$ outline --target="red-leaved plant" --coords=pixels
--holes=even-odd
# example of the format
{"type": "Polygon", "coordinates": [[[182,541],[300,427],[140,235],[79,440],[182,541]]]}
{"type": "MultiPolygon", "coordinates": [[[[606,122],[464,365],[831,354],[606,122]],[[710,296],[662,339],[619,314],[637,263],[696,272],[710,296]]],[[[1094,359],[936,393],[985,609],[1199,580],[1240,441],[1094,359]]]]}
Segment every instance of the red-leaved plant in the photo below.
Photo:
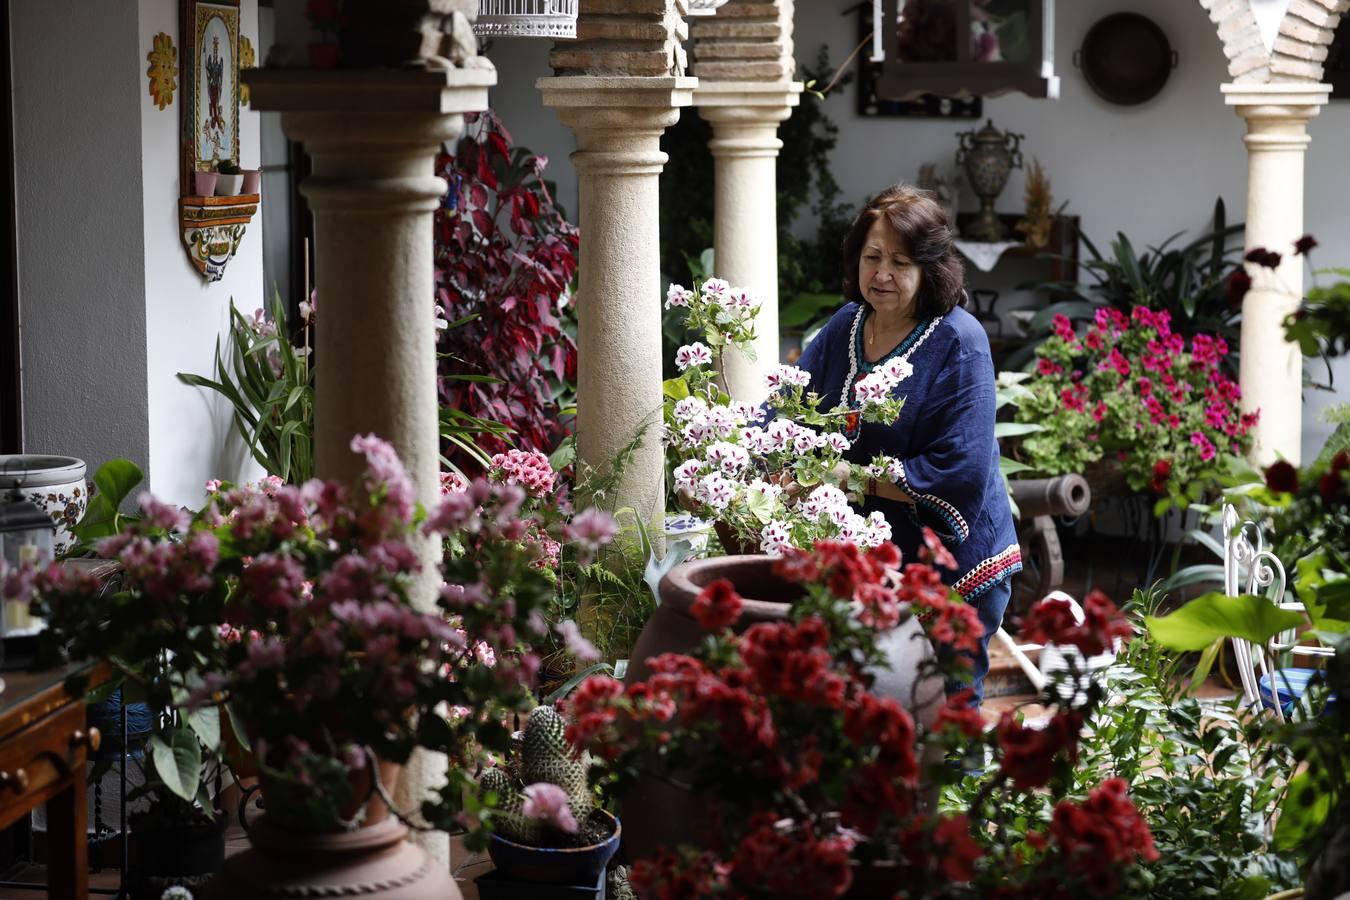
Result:
{"type": "MultiPolygon", "coordinates": [[[[489,111],[466,116],[466,130],[454,153],[441,156],[437,171],[451,186],[437,218],[435,236],[437,302],[450,322],[471,319],[441,333],[440,393],[443,406],[460,414],[503,423],[514,431],[513,444],[527,450],[551,451],[566,433],[557,395],[576,380],[576,348],[561,319],[576,266],[580,234],[565,218],[542,177],[548,159],[512,145],[510,136],[496,115],[489,111]],[[493,381],[465,380],[446,376],[489,376],[493,381]]],[[[488,455],[508,449],[505,439],[487,434],[477,441],[488,455]]],[[[466,453],[450,448],[450,457],[458,466],[471,462],[466,453]]]]}
{"type": "MultiPolygon", "coordinates": [[[[690,611],[713,635],[692,655],[666,654],[651,661],[652,676],[635,684],[596,676],[583,683],[570,703],[570,738],[606,762],[620,791],[642,774],[686,782],[708,806],[710,823],[703,846],[664,847],[656,858],[637,861],[631,876],[643,898],[745,897],[841,897],[867,872],[856,896],[1039,898],[1124,895],[1138,886],[1138,863],[1157,858],[1149,829],[1128,798],[1126,782],[1112,778],[1083,797],[1067,796],[1081,729],[1102,697],[1094,686],[1053,706],[1053,716],[1037,727],[1008,714],[989,732],[964,691],[951,697],[927,730],[898,701],[872,693],[873,671],[885,661],[878,642],[898,613],[915,612],[935,641],[954,651],[972,649],[982,633],[977,614],[943,587],[936,571],[923,563],[903,566],[892,543],[866,551],[842,542],[820,541],[812,551],[790,550],[776,566],[780,575],[803,585],[805,592],[785,622],[754,624],[738,636],[729,629],[740,617],[742,601],[727,581],[709,584],[690,611]],[[1059,800],[1048,822],[1017,823],[1004,822],[1008,794],[1047,789],[1059,800]],[[969,809],[933,809],[936,787],[968,777],[986,779],[969,809]],[[983,777],[954,764],[923,764],[943,756],[979,768],[987,745],[994,760],[983,777]]],[[[1030,612],[1025,627],[1045,639],[1095,655],[1131,633],[1110,600],[1094,594],[1084,623],[1078,624],[1063,601],[1045,601],[1030,612]]],[[[950,672],[968,663],[961,653],[940,653],[938,667],[950,672]]]]}

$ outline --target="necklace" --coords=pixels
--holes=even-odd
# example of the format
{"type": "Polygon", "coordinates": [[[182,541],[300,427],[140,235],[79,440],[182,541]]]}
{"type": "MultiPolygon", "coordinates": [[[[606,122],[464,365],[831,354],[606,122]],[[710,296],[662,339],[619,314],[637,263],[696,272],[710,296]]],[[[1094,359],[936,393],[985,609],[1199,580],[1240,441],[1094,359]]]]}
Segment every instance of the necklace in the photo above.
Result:
{"type": "Polygon", "coordinates": [[[870,324],[872,328],[871,331],[871,335],[867,338],[867,343],[870,348],[874,344],[875,338],[876,329],[875,325],[875,321],[869,320],[868,324],[870,324]]]}

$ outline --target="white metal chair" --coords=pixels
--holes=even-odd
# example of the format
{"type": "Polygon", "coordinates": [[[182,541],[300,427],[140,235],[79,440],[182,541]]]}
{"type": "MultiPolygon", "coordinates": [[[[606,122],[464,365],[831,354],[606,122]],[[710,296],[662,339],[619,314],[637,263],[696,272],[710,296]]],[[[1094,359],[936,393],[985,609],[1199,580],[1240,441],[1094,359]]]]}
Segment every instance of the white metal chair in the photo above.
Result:
{"type": "MultiPolygon", "coordinates": [[[[1334,654],[1334,648],[1301,644],[1297,629],[1287,629],[1270,640],[1265,647],[1236,637],[1231,640],[1242,683],[1245,703],[1251,707],[1263,706],[1274,711],[1280,721],[1296,706],[1318,669],[1306,667],[1279,667],[1278,658],[1283,654],[1308,657],[1326,657],[1334,654]]],[[[1308,613],[1301,602],[1285,600],[1286,574],[1283,564],[1266,546],[1263,532],[1258,524],[1250,520],[1240,521],[1234,505],[1224,504],[1221,520],[1224,538],[1224,592],[1231,597],[1264,594],[1281,608],[1308,613]]]]}

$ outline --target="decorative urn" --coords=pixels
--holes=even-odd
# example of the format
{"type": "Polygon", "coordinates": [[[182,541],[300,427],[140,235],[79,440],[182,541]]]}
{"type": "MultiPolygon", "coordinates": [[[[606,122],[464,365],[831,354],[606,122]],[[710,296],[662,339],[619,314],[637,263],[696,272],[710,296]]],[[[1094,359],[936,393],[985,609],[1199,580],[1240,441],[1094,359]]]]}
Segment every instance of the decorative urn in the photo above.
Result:
{"type": "Polygon", "coordinates": [[[962,230],[964,237],[977,241],[998,241],[1004,239],[1005,231],[994,209],[995,200],[1003,189],[1012,170],[1023,165],[1020,142],[1025,136],[1009,132],[1000,132],[989,119],[985,126],[977,132],[972,130],[958,134],[960,146],[956,156],[957,165],[963,166],[968,180],[981,202],[981,208],[976,219],[962,230]]]}

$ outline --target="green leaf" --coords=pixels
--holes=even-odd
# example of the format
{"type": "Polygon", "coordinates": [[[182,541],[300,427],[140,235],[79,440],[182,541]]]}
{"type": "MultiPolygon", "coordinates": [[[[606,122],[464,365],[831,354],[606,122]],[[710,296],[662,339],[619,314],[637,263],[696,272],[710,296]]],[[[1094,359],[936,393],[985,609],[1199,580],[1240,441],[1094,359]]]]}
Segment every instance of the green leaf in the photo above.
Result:
{"type": "Polygon", "coordinates": [[[176,796],[190,803],[195,799],[200,780],[201,762],[201,748],[193,731],[186,726],[181,726],[168,734],[169,740],[165,741],[163,733],[153,734],[149,742],[151,758],[157,775],[166,788],[176,796]]]}
{"type": "Polygon", "coordinates": [[[1179,650],[1202,650],[1218,639],[1229,637],[1238,637],[1254,643],[1263,644],[1281,631],[1303,623],[1303,616],[1296,611],[1280,609],[1267,598],[1254,595],[1231,597],[1218,592],[1211,592],[1196,598],[1166,617],[1145,617],[1146,625],[1156,641],[1164,646],[1179,650]]]}
{"type": "Polygon", "coordinates": [[[132,491],[140,484],[144,477],[142,470],[134,463],[125,459],[113,459],[103,464],[96,472],[93,481],[100,494],[105,497],[113,508],[119,508],[132,491]]]}
{"type": "Polygon", "coordinates": [[[1314,836],[1326,820],[1331,808],[1329,792],[1318,789],[1311,771],[1303,771],[1290,781],[1274,834],[1274,843],[1277,849],[1287,850],[1297,848],[1314,836]]]}
{"type": "Polygon", "coordinates": [[[226,704],[224,708],[226,713],[229,727],[235,739],[244,750],[251,753],[251,746],[246,732],[236,714],[232,706],[226,704]]]}
{"type": "Polygon", "coordinates": [[[188,714],[188,723],[202,745],[212,752],[219,750],[221,736],[220,708],[214,705],[203,706],[188,714]]]}
{"type": "Polygon", "coordinates": [[[999,422],[994,425],[994,434],[996,438],[1013,437],[1043,431],[1045,426],[1041,424],[1033,423],[999,422]]]}
{"type": "Polygon", "coordinates": [[[746,493],[746,509],[762,524],[767,525],[771,519],[775,504],[773,499],[765,492],[759,489],[752,489],[746,493]]]}
{"type": "Polygon", "coordinates": [[[682,378],[673,378],[663,381],[663,396],[676,401],[684,399],[690,395],[690,390],[686,381],[682,378]]]}
{"type": "MultiPolygon", "coordinates": [[[[1224,638],[1218,638],[1208,645],[1203,651],[1195,669],[1190,684],[1190,691],[1193,692],[1203,685],[1208,677],[1214,662],[1224,643],[1224,638]]],[[[1217,735],[1220,733],[1216,730],[1210,733],[1217,735]]]]}

